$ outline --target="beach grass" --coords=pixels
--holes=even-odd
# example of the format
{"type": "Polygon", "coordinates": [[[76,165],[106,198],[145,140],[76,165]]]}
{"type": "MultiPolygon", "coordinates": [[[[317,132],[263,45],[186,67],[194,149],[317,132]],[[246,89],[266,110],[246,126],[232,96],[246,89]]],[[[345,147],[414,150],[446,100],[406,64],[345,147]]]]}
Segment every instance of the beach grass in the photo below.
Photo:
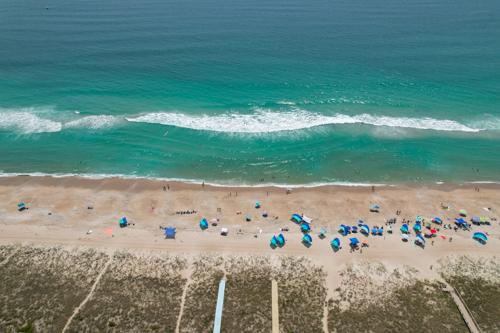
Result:
{"type": "Polygon", "coordinates": [[[469,332],[449,293],[444,290],[444,283],[433,280],[417,279],[413,270],[403,269],[388,270],[381,264],[367,264],[348,267],[341,274],[341,282],[335,293],[335,297],[329,300],[328,325],[330,332],[354,332],[358,331],[381,332],[469,332]]]}
{"type": "Polygon", "coordinates": [[[500,332],[500,260],[497,258],[474,258],[466,256],[450,258],[442,262],[442,273],[447,282],[456,289],[465,303],[483,332],[500,332]]]}
{"type": "Polygon", "coordinates": [[[6,264],[0,266],[0,332],[54,332],[61,331],[72,312],[85,297],[94,280],[104,265],[107,259],[106,254],[90,250],[68,250],[55,247],[49,248],[26,246],[19,249],[6,264]]]}
{"type": "Polygon", "coordinates": [[[280,263],[275,269],[274,276],[278,284],[279,294],[279,308],[280,330],[284,332],[319,332],[323,331],[323,316],[326,297],[326,291],[325,282],[326,274],[322,268],[313,264],[304,257],[295,257],[287,256],[281,258],[280,263]]]}
{"type": "Polygon", "coordinates": [[[271,296],[271,273],[272,271],[269,258],[261,257],[232,257],[227,259],[225,263],[226,279],[226,283],[224,307],[221,332],[270,332],[272,327],[271,296]]]}
{"type": "Polygon", "coordinates": [[[90,299],[74,318],[68,330],[70,332],[101,332],[113,330],[135,332],[143,331],[174,332],[180,309],[181,299],[186,280],[182,275],[182,270],[186,268],[186,260],[178,257],[163,255],[133,255],[128,253],[120,252],[114,255],[111,263],[104,274],[90,299]]]}
{"type": "Polygon", "coordinates": [[[213,328],[219,282],[224,277],[224,268],[223,270],[224,261],[222,257],[216,256],[200,256],[195,259],[191,266],[192,271],[187,288],[182,316],[180,326],[180,332],[190,333],[191,332],[212,332],[213,328]]]}

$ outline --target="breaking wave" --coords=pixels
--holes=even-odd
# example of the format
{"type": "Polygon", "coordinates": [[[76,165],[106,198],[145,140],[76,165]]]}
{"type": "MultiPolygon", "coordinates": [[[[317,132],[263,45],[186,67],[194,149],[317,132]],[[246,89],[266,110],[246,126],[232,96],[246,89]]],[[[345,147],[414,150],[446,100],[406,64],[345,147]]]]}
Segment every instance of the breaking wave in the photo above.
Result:
{"type": "Polygon", "coordinates": [[[165,112],[149,113],[137,117],[125,118],[129,121],[135,122],[159,124],[197,130],[234,133],[266,133],[299,130],[328,125],[359,124],[427,130],[444,131],[479,132],[482,128],[473,128],[452,120],[442,120],[430,118],[415,118],[380,116],[365,114],[351,116],[342,114],[329,115],[323,115],[302,110],[298,110],[291,112],[279,112],[263,110],[259,110],[252,114],[193,115],[174,112],[165,112]]]}
{"type": "Polygon", "coordinates": [[[34,109],[26,108],[27,109],[7,110],[0,109],[0,130],[13,130],[22,134],[60,132],[62,128],[62,124],[59,122],[44,118],[34,112],[34,109]]]}

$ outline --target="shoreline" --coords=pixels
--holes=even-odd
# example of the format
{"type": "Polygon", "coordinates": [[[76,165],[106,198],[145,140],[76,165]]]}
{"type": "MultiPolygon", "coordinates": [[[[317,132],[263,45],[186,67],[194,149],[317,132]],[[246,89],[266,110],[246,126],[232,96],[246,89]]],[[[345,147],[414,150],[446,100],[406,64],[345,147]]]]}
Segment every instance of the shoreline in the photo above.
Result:
{"type": "Polygon", "coordinates": [[[321,189],[336,188],[347,189],[351,188],[355,189],[388,188],[432,188],[446,190],[457,188],[475,188],[479,187],[500,189],[500,181],[465,181],[455,182],[433,181],[411,182],[377,183],[360,183],[342,182],[320,183],[292,184],[265,183],[259,184],[225,184],[210,182],[205,182],[201,180],[194,180],[170,178],[134,176],[128,175],[100,174],[48,174],[35,172],[33,173],[0,173],[0,186],[3,183],[11,184],[13,179],[28,179],[38,181],[42,184],[47,184],[48,180],[53,180],[54,183],[66,183],[69,179],[71,184],[103,182],[121,183],[126,182],[140,182],[144,184],[169,184],[184,188],[195,188],[201,186],[205,188],[229,190],[282,190],[321,189]]]}

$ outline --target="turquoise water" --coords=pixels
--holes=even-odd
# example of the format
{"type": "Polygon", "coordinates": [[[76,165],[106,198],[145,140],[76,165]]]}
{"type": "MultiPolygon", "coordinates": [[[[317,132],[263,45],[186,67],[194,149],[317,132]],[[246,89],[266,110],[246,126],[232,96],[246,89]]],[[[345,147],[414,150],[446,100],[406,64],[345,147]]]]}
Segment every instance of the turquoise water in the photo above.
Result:
{"type": "Polygon", "coordinates": [[[256,184],[263,183],[298,184],[339,182],[500,181],[500,2],[493,0],[476,1],[454,0],[375,0],[371,1],[225,0],[148,0],[28,1],[1,1],[0,7],[0,173],[100,174],[202,180],[207,182],[256,184]]]}

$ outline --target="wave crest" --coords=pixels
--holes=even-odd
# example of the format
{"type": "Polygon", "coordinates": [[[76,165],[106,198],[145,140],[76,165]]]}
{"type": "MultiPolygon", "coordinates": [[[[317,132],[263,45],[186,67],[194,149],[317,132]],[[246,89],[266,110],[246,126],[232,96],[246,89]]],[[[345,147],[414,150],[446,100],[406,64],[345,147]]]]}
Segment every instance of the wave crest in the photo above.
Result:
{"type": "Polygon", "coordinates": [[[0,113],[0,129],[7,130],[12,129],[23,134],[38,133],[46,133],[59,132],[62,128],[62,123],[41,117],[32,111],[34,109],[27,108],[25,109],[20,109],[16,111],[7,110],[0,113]]]}
{"type": "Polygon", "coordinates": [[[126,118],[126,121],[158,124],[198,130],[233,133],[265,133],[300,130],[319,126],[347,124],[359,124],[427,130],[446,131],[478,132],[482,129],[473,128],[452,120],[442,120],[430,118],[415,118],[380,116],[362,114],[353,116],[341,114],[336,114],[331,116],[314,113],[302,110],[298,110],[291,112],[279,112],[263,110],[259,110],[252,114],[195,115],[191,115],[174,112],[159,112],[146,114],[132,118],[126,118]]]}

